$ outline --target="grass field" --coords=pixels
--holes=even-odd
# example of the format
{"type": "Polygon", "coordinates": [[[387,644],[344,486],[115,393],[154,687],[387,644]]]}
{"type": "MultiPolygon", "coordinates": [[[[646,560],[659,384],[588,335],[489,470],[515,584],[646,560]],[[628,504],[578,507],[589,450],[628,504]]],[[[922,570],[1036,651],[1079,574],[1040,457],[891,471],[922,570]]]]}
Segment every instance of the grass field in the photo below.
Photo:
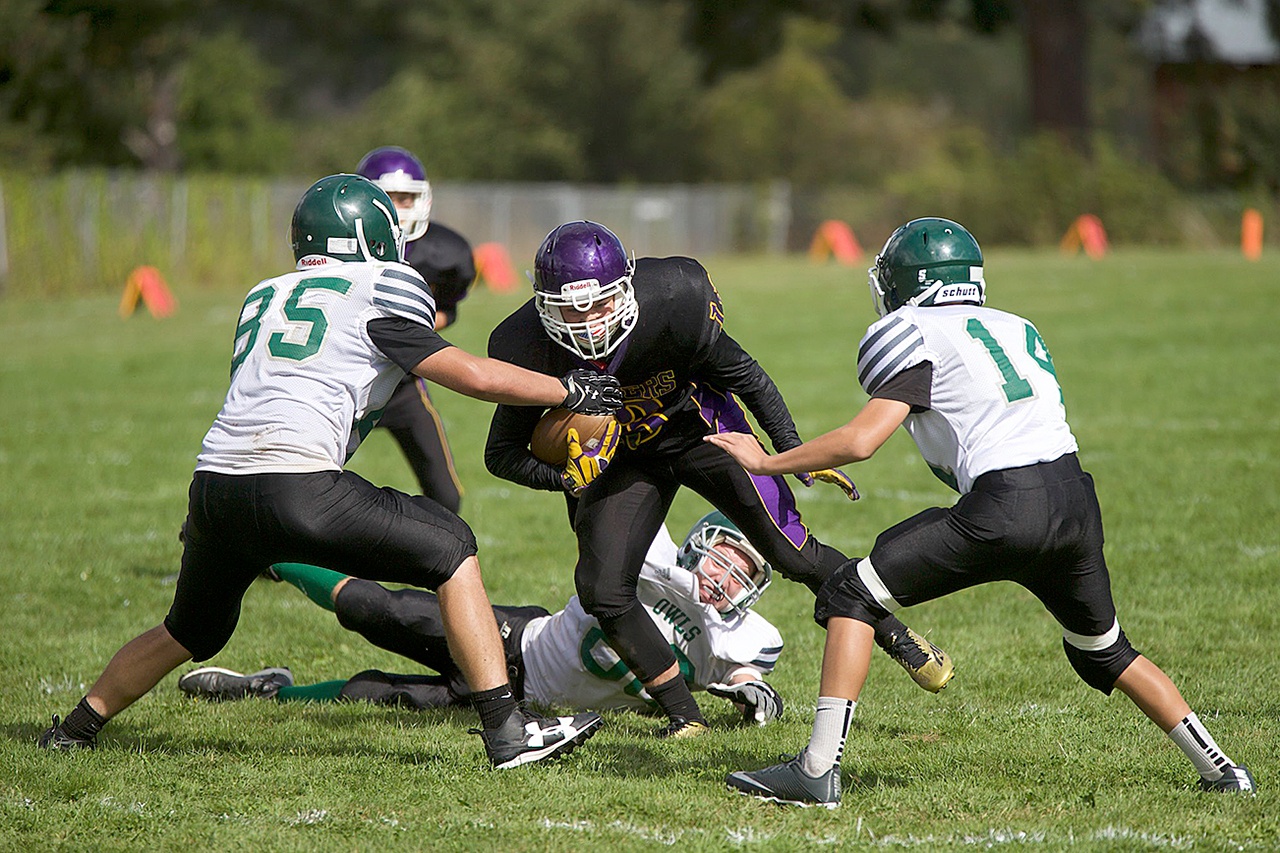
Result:
{"type": "MultiPolygon", "coordinates": [[[[615,713],[589,745],[558,765],[490,773],[470,713],[421,714],[357,705],[208,704],[183,698],[173,676],[110,724],[93,754],[45,754],[31,744],[53,713],[66,714],[119,645],[163,618],[173,592],[187,484],[200,441],[224,396],[231,335],[241,295],[186,292],[173,319],[118,319],[112,296],[57,302],[0,301],[0,578],[0,848],[351,850],[795,849],[799,848],[1280,849],[1280,689],[1271,655],[1280,615],[1280,259],[1248,264],[1233,254],[1116,253],[1099,263],[1044,254],[992,252],[987,269],[992,305],[1031,316],[1052,349],[1084,465],[1096,476],[1107,526],[1109,560],[1121,621],[1134,644],[1168,671],[1230,756],[1252,768],[1262,791],[1256,798],[1201,795],[1183,755],[1118,693],[1108,699],[1081,684],[1064,659],[1057,626],[1032,597],[1009,583],[970,590],[901,614],[955,656],[959,674],[940,696],[922,693],[886,658],[877,654],[844,758],[844,806],[834,812],[780,809],[728,793],[721,782],[726,771],[767,765],[807,741],[823,640],[804,588],[778,580],[757,608],[781,628],[787,647],[773,681],[787,700],[786,718],[764,729],[736,728],[727,702],[703,700],[715,732],[694,742],[656,742],[656,720],[615,713]]],[[[855,346],[873,315],[862,274],[790,260],[709,260],[726,303],[728,328],[774,375],[806,437],[844,422],[864,400],[852,370],[855,346]]],[[[573,546],[559,497],[518,489],[485,473],[481,453],[491,407],[441,390],[438,397],[467,490],[462,512],[476,530],[492,599],[560,608],[572,593],[573,546]]],[[[248,592],[239,631],[213,663],[242,671],[287,663],[301,682],[346,677],[368,666],[410,672],[413,665],[367,646],[290,587],[259,582],[248,592]]],[[[851,471],[865,497],[854,505],[826,485],[798,495],[807,521],[821,538],[851,554],[865,553],[879,530],[919,509],[952,501],[900,433],[873,460],[851,471]]],[[[466,305],[451,340],[480,351],[491,327],[524,297],[479,291],[466,305]]],[[[352,466],[373,481],[409,489],[413,480],[388,435],[375,431],[352,466]]],[[[706,507],[684,494],[669,518],[678,538],[706,507]]]]}

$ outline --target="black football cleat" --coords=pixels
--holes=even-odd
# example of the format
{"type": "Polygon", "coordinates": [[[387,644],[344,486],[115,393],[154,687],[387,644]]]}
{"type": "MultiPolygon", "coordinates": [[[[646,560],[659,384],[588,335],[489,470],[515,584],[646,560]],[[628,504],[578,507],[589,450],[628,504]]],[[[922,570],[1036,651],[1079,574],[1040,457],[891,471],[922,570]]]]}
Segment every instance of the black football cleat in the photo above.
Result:
{"type": "Polygon", "coordinates": [[[472,732],[481,734],[489,760],[495,769],[508,769],[539,761],[559,758],[569,754],[596,733],[603,723],[601,716],[593,712],[553,718],[544,718],[518,707],[499,728],[488,730],[473,729],[472,732]]]}
{"type": "Polygon", "coordinates": [[[84,749],[94,749],[96,745],[96,738],[82,738],[69,735],[63,728],[60,719],[56,714],[52,716],[52,725],[37,740],[38,748],[60,751],[74,751],[84,749]]]}

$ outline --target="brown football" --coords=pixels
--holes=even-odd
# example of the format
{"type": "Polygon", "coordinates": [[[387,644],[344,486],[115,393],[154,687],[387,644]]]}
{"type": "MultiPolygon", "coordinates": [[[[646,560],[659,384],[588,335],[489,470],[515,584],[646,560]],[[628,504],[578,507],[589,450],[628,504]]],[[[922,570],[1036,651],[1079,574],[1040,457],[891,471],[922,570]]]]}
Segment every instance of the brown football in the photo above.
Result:
{"type": "Polygon", "coordinates": [[[567,459],[567,433],[570,428],[576,429],[584,451],[594,449],[599,443],[608,425],[614,418],[608,415],[598,416],[580,414],[564,408],[555,408],[544,414],[535,427],[531,437],[530,448],[534,456],[545,462],[555,465],[563,465],[567,459]]]}

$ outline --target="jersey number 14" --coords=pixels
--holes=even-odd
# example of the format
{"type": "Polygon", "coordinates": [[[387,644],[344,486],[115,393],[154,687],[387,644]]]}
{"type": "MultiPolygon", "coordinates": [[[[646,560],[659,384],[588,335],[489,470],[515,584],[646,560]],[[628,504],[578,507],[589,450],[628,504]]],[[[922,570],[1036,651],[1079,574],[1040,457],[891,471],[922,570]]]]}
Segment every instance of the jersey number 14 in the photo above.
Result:
{"type": "MultiPolygon", "coordinates": [[[[1009,404],[1032,397],[1035,393],[1032,383],[1019,374],[1001,345],[978,318],[969,318],[965,329],[971,337],[982,343],[1003,378],[1002,390],[1009,404]]],[[[1057,377],[1052,358],[1042,338],[1033,326],[1027,322],[1025,326],[1025,344],[1028,355],[1044,370],[1052,376],[1057,386],[1057,377]]],[[[1065,399],[1058,385],[1060,401],[1065,405],[1065,399]]]]}

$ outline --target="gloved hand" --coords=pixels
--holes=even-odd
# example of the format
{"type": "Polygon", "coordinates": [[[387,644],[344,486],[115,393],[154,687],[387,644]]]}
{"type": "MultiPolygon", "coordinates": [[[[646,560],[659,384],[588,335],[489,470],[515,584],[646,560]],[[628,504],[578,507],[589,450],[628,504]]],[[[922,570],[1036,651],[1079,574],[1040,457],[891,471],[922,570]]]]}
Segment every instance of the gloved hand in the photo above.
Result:
{"type": "Polygon", "coordinates": [[[817,480],[833,484],[839,487],[852,502],[859,499],[860,495],[853,481],[839,469],[831,468],[804,473],[799,473],[795,475],[806,487],[812,487],[817,480]]]}
{"type": "Polygon", "coordinates": [[[763,725],[782,716],[783,710],[783,700],[774,688],[764,680],[749,680],[731,684],[712,684],[707,686],[707,692],[714,696],[727,699],[744,707],[744,721],[758,725],[763,725]]]}
{"type": "Polygon", "coordinates": [[[561,404],[565,408],[578,413],[592,415],[612,415],[622,404],[622,395],[618,381],[614,376],[585,369],[575,369],[559,379],[566,389],[566,396],[561,404]]]}
{"type": "Polygon", "coordinates": [[[566,437],[568,448],[568,453],[562,477],[566,490],[576,497],[608,467],[619,442],[620,430],[616,420],[610,420],[596,447],[585,451],[580,442],[580,437],[576,428],[569,428],[566,437]]]}

